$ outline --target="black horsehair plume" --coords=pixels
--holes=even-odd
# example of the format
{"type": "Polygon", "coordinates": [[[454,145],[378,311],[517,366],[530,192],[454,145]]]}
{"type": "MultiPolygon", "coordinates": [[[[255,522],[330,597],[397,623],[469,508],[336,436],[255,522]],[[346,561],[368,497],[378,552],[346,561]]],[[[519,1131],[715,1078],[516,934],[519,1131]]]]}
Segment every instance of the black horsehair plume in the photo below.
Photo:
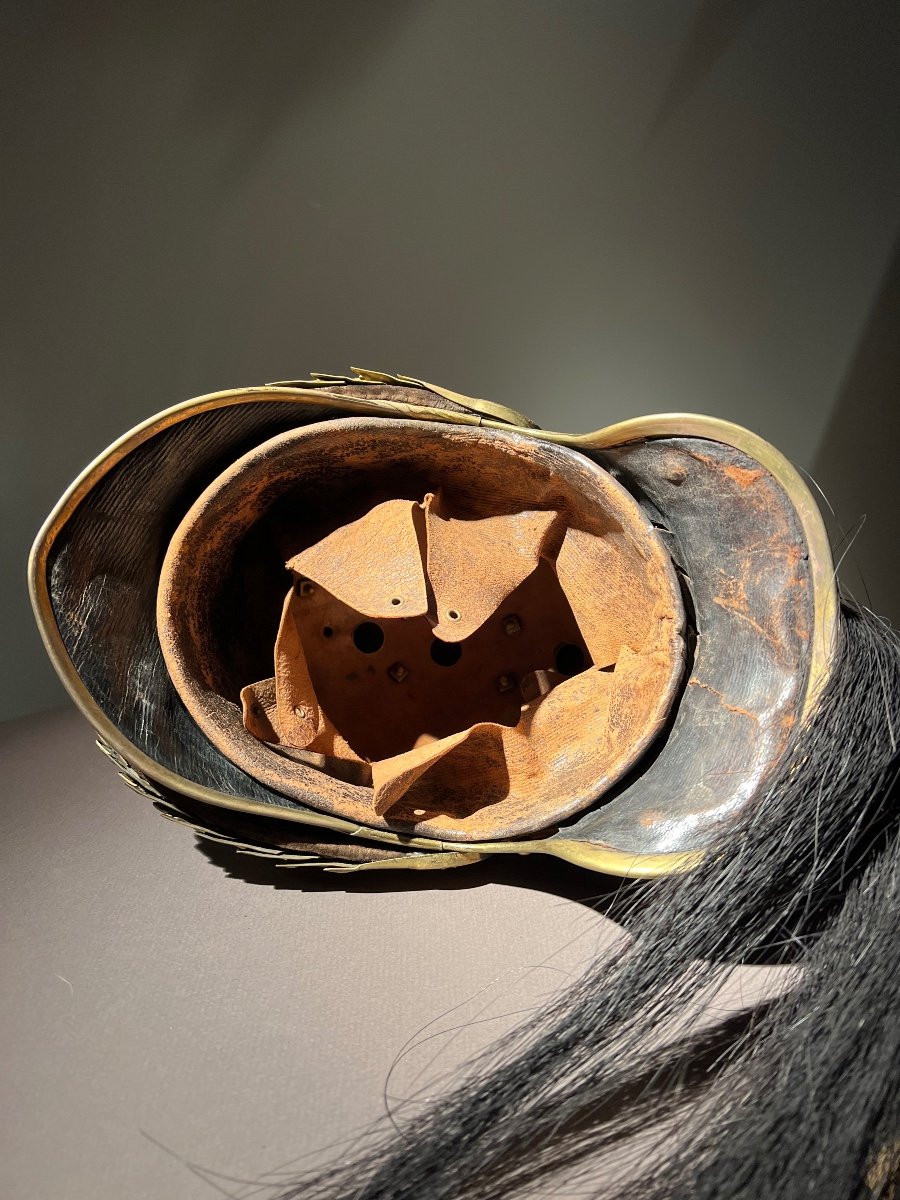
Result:
{"type": "Polygon", "coordinates": [[[401,1131],[385,1119],[361,1145],[324,1168],[316,1168],[278,1192],[279,1200],[487,1200],[542,1196],[616,1197],[620,1200],[888,1200],[896,1194],[900,1161],[900,1017],[896,991],[900,968],[900,840],[895,785],[900,757],[900,643],[892,630],[868,611],[844,606],[834,670],[762,797],[692,872],[619,889],[612,915],[635,935],[620,939],[567,990],[469,1064],[456,1087],[416,1112],[415,1121],[401,1131]],[[722,984],[723,970],[743,962],[791,963],[792,987],[736,1015],[709,1020],[709,998],[722,984]],[[631,1169],[608,1171],[631,1147],[631,1169]]]}

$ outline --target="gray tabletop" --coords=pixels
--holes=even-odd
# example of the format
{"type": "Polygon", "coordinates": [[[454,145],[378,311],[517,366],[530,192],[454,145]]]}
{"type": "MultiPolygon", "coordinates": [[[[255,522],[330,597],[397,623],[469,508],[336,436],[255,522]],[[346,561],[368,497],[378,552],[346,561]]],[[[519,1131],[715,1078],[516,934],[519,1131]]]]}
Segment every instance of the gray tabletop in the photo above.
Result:
{"type": "Polygon", "coordinates": [[[3,789],[2,824],[3,983],[0,1010],[4,1062],[0,1090],[0,1193],[7,1200],[250,1196],[253,1183],[291,1170],[290,1161],[353,1134],[384,1111],[385,1098],[419,1089],[541,997],[562,984],[618,930],[588,903],[604,881],[546,860],[527,858],[445,872],[343,876],[290,872],[199,843],[123,786],[79,714],[63,710],[0,726],[3,789]]]}

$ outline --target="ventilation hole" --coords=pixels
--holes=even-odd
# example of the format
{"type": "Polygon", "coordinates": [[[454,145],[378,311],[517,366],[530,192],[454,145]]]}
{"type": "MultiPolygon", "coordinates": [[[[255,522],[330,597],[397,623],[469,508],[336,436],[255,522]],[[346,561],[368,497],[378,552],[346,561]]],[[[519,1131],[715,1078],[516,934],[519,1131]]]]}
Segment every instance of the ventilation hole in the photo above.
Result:
{"type": "Polygon", "coordinates": [[[452,609],[448,611],[447,615],[449,619],[455,621],[460,619],[460,615],[458,611],[452,609]]]}
{"type": "Polygon", "coordinates": [[[438,665],[446,667],[453,666],[460,660],[462,653],[462,646],[458,643],[448,643],[436,638],[432,641],[430,652],[432,660],[438,665]]]}
{"type": "Polygon", "coordinates": [[[334,632],[333,628],[329,626],[325,626],[322,631],[322,636],[326,638],[331,638],[334,632]]]}
{"type": "Polygon", "coordinates": [[[584,671],[586,664],[586,658],[582,648],[574,644],[563,644],[556,650],[555,663],[556,671],[565,676],[572,676],[584,671]]]}
{"type": "Polygon", "coordinates": [[[359,651],[368,654],[376,653],[384,645],[384,634],[380,626],[373,622],[363,622],[354,630],[353,637],[354,644],[359,651]]]}
{"type": "Polygon", "coordinates": [[[401,598],[396,598],[396,597],[391,600],[391,604],[394,606],[399,606],[402,602],[401,598]]]}

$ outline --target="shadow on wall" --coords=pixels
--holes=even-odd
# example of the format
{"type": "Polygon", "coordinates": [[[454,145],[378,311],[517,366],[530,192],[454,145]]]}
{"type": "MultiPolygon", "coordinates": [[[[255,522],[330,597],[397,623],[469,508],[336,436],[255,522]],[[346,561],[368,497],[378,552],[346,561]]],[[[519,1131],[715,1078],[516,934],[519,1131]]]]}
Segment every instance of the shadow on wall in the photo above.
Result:
{"type": "Polygon", "coordinates": [[[699,6],[684,45],[668,84],[662,96],[645,142],[645,149],[649,148],[677,113],[681,111],[703,81],[714,69],[720,59],[740,36],[743,29],[767,0],[705,0],[699,6]]]}
{"type": "MultiPolygon", "coordinates": [[[[195,76],[192,100],[195,113],[204,123],[213,122],[232,132],[240,130],[228,160],[222,164],[224,178],[241,178],[248,174],[265,143],[278,131],[284,119],[314,96],[340,92],[335,81],[361,69],[387,45],[415,0],[342,0],[338,3],[306,5],[300,13],[295,0],[279,0],[260,9],[245,3],[220,6],[213,22],[206,6],[172,5],[170,16],[178,21],[191,49],[191,61],[195,76]]],[[[147,20],[161,31],[166,42],[172,35],[156,6],[131,5],[129,24],[136,30],[147,20]]]]}
{"type": "Polygon", "coordinates": [[[897,509],[898,454],[900,450],[900,241],[898,237],[876,299],[813,463],[812,474],[834,511],[832,538],[837,563],[846,552],[840,571],[845,589],[857,600],[890,619],[900,629],[900,558],[898,554],[897,509]]]}

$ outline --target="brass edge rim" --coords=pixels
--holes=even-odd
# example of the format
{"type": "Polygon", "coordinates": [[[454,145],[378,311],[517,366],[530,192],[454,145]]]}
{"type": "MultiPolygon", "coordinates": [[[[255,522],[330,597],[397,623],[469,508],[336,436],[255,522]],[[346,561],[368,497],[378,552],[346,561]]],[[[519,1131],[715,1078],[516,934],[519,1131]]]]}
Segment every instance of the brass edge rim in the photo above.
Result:
{"type": "Polygon", "coordinates": [[[760,436],[735,423],[696,414],[660,414],[621,422],[594,433],[577,436],[570,444],[587,448],[606,449],[637,440],[665,437],[702,437],[732,445],[760,463],[773,477],[786,494],[797,514],[807,546],[813,594],[813,628],[811,639],[809,670],[802,714],[804,718],[808,716],[822,688],[830,676],[838,643],[840,606],[830,543],[822,515],[813,494],[795,466],[776,448],[760,436]]]}
{"type": "MultiPolygon", "coordinates": [[[[632,442],[665,437],[701,437],[732,445],[760,463],[779,483],[797,511],[807,544],[813,585],[814,623],[810,667],[803,712],[806,716],[830,672],[838,629],[839,607],[829,542],[819,508],[799,472],[774,446],[742,426],[715,418],[689,413],[658,414],[621,422],[588,434],[574,435],[509,424],[476,415],[379,400],[361,400],[321,390],[270,386],[220,391],[180,403],[144,421],[117,439],[85,468],[65,492],[40,529],[29,556],[28,575],[29,592],[39,631],[49,658],[74,704],[98,733],[133,766],[159,784],[202,803],[271,818],[276,806],[219,792],[182,777],[155,762],[125,738],[90,695],[68,656],[56,623],[50,599],[46,567],[56,536],[90,489],[134,449],[168,427],[198,413],[241,403],[279,400],[340,409],[352,414],[378,415],[497,429],[585,450],[604,450],[632,442]]],[[[577,841],[544,839],[519,842],[465,843],[465,853],[549,854],[594,871],[620,877],[647,878],[689,870],[704,857],[701,851],[640,855],[577,841]]],[[[461,844],[376,830],[311,810],[302,812],[278,806],[278,818],[331,829],[353,836],[421,850],[461,853],[461,844]]]]}

